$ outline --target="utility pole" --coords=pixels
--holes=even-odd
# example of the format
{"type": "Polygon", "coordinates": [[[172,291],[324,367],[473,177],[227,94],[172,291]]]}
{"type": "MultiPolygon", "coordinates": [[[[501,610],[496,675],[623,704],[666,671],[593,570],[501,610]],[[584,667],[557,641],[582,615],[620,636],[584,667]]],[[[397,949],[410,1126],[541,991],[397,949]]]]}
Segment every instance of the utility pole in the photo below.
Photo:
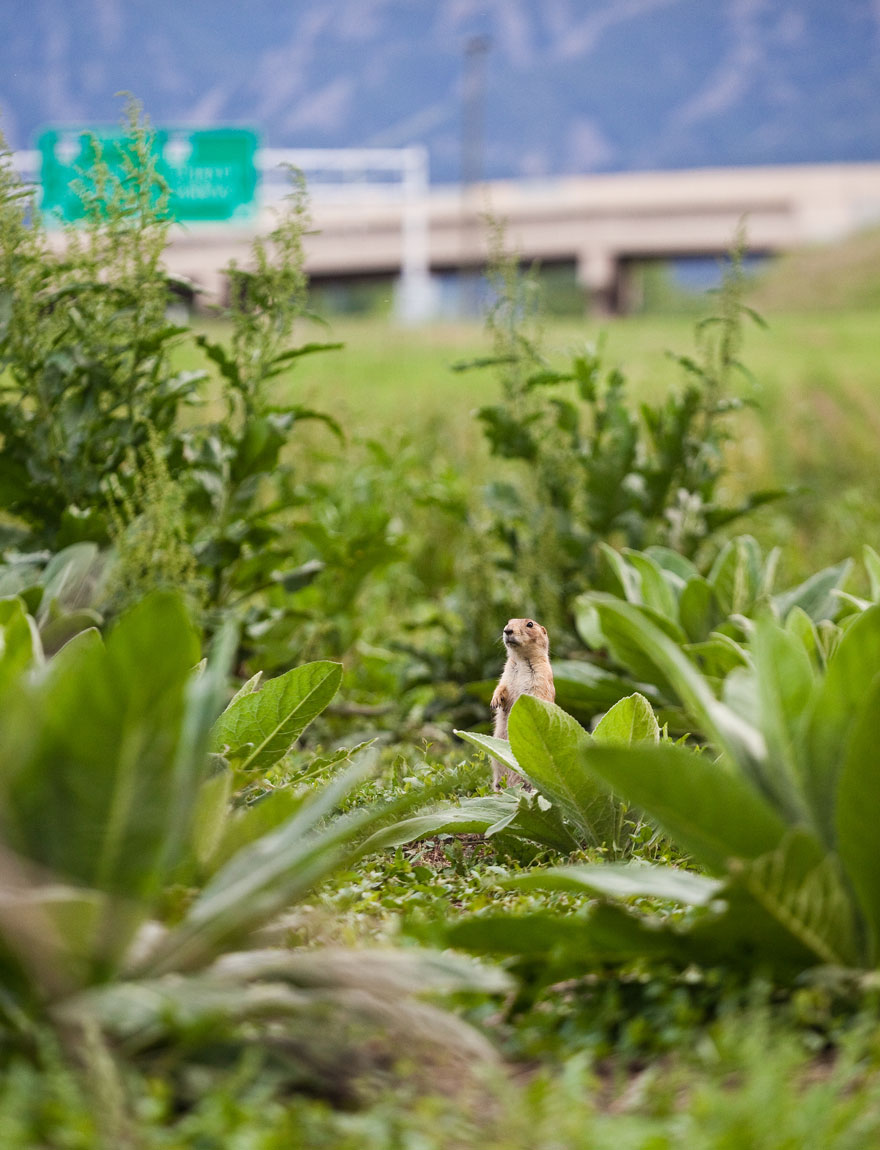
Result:
{"type": "Polygon", "coordinates": [[[462,95],[460,270],[461,294],[461,309],[463,316],[476,316],[479,306],[479,284],[483,260],[480,248],[480,189],[484,176],[486,86],[486,61],[491,42],[488,36],[478,36],[470,38],[465,47],[462,95]]]}

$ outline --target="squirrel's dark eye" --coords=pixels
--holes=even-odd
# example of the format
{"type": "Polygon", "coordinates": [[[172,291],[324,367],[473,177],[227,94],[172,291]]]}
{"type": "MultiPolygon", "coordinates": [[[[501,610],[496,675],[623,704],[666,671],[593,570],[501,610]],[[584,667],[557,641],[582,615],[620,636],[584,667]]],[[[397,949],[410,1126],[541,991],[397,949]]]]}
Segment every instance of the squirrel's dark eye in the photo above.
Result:
{"type": "Polygon", "coordinates": [[[527,628],[531,628],[534,627],[534,623],[532,621],[528,621],[526,624],[527,628]]]}

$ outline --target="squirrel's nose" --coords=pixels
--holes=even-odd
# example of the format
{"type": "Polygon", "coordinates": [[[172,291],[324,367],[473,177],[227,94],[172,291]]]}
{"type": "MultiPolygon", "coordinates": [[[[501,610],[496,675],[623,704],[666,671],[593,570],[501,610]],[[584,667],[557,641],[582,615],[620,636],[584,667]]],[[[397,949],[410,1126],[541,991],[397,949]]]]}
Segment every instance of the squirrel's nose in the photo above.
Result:
{"type": "Polygon", "coordinates": [[[505,628],[503,632],[505,636],[511,636],[514,632],[513,633],[513,628],[505,628]]]}

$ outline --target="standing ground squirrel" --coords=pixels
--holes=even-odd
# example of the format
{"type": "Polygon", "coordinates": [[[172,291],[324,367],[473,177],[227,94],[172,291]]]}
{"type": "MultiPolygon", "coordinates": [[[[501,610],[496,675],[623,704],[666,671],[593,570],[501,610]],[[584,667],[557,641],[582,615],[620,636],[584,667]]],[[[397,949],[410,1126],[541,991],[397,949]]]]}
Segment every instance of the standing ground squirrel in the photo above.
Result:
{"type": "MultiPolygon", "coordinates": [[[[505,740],[508,736],[508,717],[514,702],[525,693],[551,702],[555,701],[555,689],[549,655],[549,640],[547,630],[534,620],[516,618],[508,621],[503,630],[502,636],[508,655],[502,674],[491,701],[491,707],[496,710],[494,736],[505,740]]],[[[520,776],[493,759],[493,788],[498,791],[503,785],[512,785],[523,782],[520,776]]]]}

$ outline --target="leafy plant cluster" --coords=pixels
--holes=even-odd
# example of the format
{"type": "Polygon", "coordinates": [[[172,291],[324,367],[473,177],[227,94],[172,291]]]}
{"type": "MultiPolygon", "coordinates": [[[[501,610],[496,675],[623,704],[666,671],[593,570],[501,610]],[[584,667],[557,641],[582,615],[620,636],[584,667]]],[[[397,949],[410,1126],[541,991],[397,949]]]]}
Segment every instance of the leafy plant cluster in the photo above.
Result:
{"type": "MultiPolygon", "coordinates": [[[[226,1128],[207,1105],[236,1073],[271,1109],[293,1092],[355,1103],[406,1056],[428,1086],[465,1080],[493,1054],[480,1032],[421,996],[455,994],[461,1012],[539,1056],[577,1047],[631,1055],[667,1048],[747,1001],[755,976],[830,1034],[837,1001],[863,1003],[880,958],[880,870],[872,830],[878,807],[873,731],[880,660],[880,558],[865,548],[866,597],[845,590],[851,564],[835,564],[792,587],[778,586],[777,557],[746,534],[720,542],[719,531],[774,493],[756,493],[735,507],[723,502],[725,424],[744,317],[736,260],[714,316],[698,328],[698,355],[678,358],[689,382],[681,393],[635,411],[622,378],[589,349],[560,372],[547,363],[508,264],[490,322],[503,398],[478,413],[499,477],[486,493],[492,531],[463,481],[440,463],[407,475],[416,453],[375,441],[356,460],[333,416],[279,398],[278,382],[296,360],[335,345],[292,342],[306,308],[301,241],[307,218],[301,186],[247,268],[230,267],[230,341],[194,340],[215,372],[221,415],[204,410],[207,373],[173,369],[173,352],[192,333],[167,321],[164,191],[151,165],[148,129],[131,105],[121,177],[96,162],[82,226],[56,245],[7,165],[0,165],[0,477],[5,553],[0,575],[0,1051],[22,1080],[55,1048],[114,1096],[102,1138],[124,1145],[127,1120],[120,1075],[132,1068],[165,1091],[153,1114],[190,1113],[212,1131],[226,1128]],[[570,635],[554,665],[558,706],[522,696],[510,715],[509,740],[458,731],[477,756],[467,764],[444,728],[475,715],[460,690],[499,665],[488,644],[515,602],[570,635]],[[330,429],[332,449],[293,459],[292,432],[306,419],[330,429]],[[424,743],[378,749],[407,706],[422,740],[439,739],[439,757],[424,743]],[[488,794],[488,756],[503,760],[530,785],[488,794]],[[350,949],[351,938],[391,941],[401,920],[411,937],[438,945],[350,949]],[[321,655],[357,652],[346,698],[331,721],[344,669],[321,655]],[[228,682],[245,662],[256,671],[229,701],[228,682]],[[330,746],[319,753],[305,733],[317,718],[330,746]],[[449,946],[504,964],[451,956],[449,946]]],[[[582,1098],[587,1071],[572,1065],[569,1079],[533,1088],[528,1130],[547,1130],[568,1089],[582,1098]]],[[[284,1120],[299,1135],[313,1115],[298,1104],[284,1120]]],[[[577,1110],[600,1133],[602,1119],[577,1110]]]]}
{"type": "Polygon", "coordinates": [[[418,1050],[421,1029],[443,1036],[422,1058],[489,1056],[478,1035],[430,1006],[401,998],[402,991],[501,989],[503,976],[437,953],[375,951],[355,957],[344,948],[318,950],[271,946],[272,936],[255,933],[310,894],[321,881],[364,856],[371,833],[424,799],[419,791],[348,809],[346,802],[373,768],[369,748],[335,754],[335,779],[317,790],[301,780],[273,788],[267,775],[338,691],[342,667],[329,661],[307,664],[263,684],[255,675],[224,708],[226,682],[236,637],[225,629],[203,661],[197,634],[178,596],[157,592],[120,617],[103,641],[96,630],[83,631],[47,662],[32,618],[19,598],[0,600],[0,696],[5,719],[0,736],[0,868],[3,874],[0,945],[4,990],[1,1018],[5,1046],[29,1050],[36,1022],[53,1026],[72,1056],[88,1059],[88,1036],[146,1067],[203,1064],[205,1074],[231,1069],[246,1050],[256,1050],[278,1086],[328,1094],[340,1101],[356,1094],[360,1077],[392,1060],[384,1041],[418,1050]],[[362,1046],[364,1031],[373,1033],[370,1056],[362,1046]]]}
{"type": "Polygon", "coordinates": [[[301,239],[308,222],[304,188],[296,183],[270,234],[255,240],[251,268],[229,267],[231,340],[228,346],[166,319],[175,285],[161,263],[169,228],[166,191],[156,168],[148,123],[131,100],[117,170],[104,162],[96,143],[94,164],[82,184],[83,221],[55,226],[41,217],[31,192],[22,186],[4,151],[0,177],[0,429],[3,441],[0,477],[7,589],[22,591],[51,555],[84,541],[112,550],[116,571],[104,581],[95,576],[89,609],[110,614],[154,585],[184,588],[212,630],[230,608],[243,615],[242,658],[259,648],[291,647],[292,635],[316,614],[308,605],[295,610],[295,595],[326,571],[325,591],[333,590],[342,615],[350,615],[364,579],[393,552],[388,515],[353,515],[351,523],[324,525],[345,513],[330,494],[294,468],[290,448],[293,431],[305,420],[320,420],[341,443],[343,433],[331,415],[277,397],[277,379],[304,356],[341,346],[332,342],[293,343],[296,325],[307,315],[301,239]],[[186,341],[194,341],[216,371],[219,398],[207,404],[208,370],[176,369],[174,356],[186,341]]]}
{"type": "Polygon", "coordinates": [[[599,348],[585,347],[565,369],[556,368],[544,357],[531,280],[520,277],[514,256],[505,255],[496,234],[493,281],[497,297],[487,323],[495,345],[492,357],[459,365],[460,369],[494,366],[500,370],[501,400],[477,412],[492,456],[512,462],[511,478],[492,481],[484,494],[493,517],[492,530],[502,545],[497,565],[510,572],[524,602],[550,625],[567,622],[566,606],[599,578],[601,544],[642,549],[650,545],[665,545],[684,557],[695,557],[719,530],[762,504],[780,497],[781,491],[755,491],[737,504],[724,503],[722,491],[727,468],[724,451],[729,435],[727,417],[744,405],[731,391],[735,374],[746,372],[740,359],[744,318],[761,319],[743,303],[742,236],[738,238],[718,296],[717,312],[698,322],[696,354],[674,356],[685,374],[685,386],[659,403],[632,404],[624,375],[618,368],[605,369],[599,348]]]}
{"type": "MultiPolygon", "coordinates": [[[[617,797],[670,838],[690,861],[686,869],[634,859],[537,870],[513,882],[533,890],[589,892],[599,900],[588,911],[565,918],[544,912],[512,924],[486,917],[458,924],[450,938],[480,953],[510,954],[546,983],[579,976],[598,965],[640,960],[768,973],[782,984],[814,968],[849,990],[878,963],[876,860],[870,828],[877,812],[873,735],[880,650],[880,609],[875,602],[837,595],[842,611],[825,612],[842,572],[822,572],[792,594],[767,600],[752,618],[739,616],[740,642],[720,631],[708,641],[719,643],[726,659],[713,658],[711,675],[699,668],[705,646],[675,635],[667,617],[645,604],[598,593],[588,597],[591,631],[600,634],[625,668],[676,702],[698,745],[651,744],[612,746],[580,736],[574,763],[571,742],[560,733],[567,720],[556,706],[525,697],[512,710],[510,744],[517,770],[543,792],[549,758],[570,788],[617,797]],[[686,915],[633,913],[627,902],[656,899],[686,909],[686,915]]],[[[865,558],[874,601],[880,590],[880,559],[868,548],[865,558]]],[[[755,559],[754,541],[745,539],[738,555],[755,559]]],[[[663,578],[673,588],[679,577],[671,571],[663,578]]]]}

